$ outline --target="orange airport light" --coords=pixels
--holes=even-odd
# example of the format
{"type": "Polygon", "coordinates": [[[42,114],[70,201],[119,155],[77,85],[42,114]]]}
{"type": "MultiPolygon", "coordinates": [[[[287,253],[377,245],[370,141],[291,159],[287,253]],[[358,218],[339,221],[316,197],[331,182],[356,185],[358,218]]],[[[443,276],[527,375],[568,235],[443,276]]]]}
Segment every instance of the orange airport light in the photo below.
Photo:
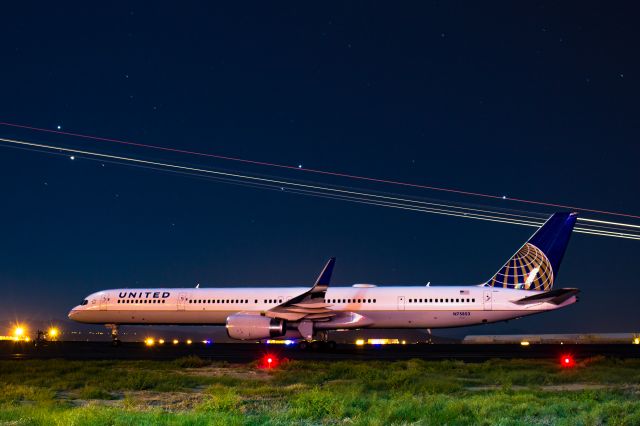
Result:
{"type": "Polygon", "coordinates": [[[172,343],[175,345],[179,344],[179,340],[175,339],[173,339],[172,343]]]}
{"type": "Polygon", "coordinates": [[[21,326],[16,326],[14,330],[14,336],[18,338],[22,338],[24,336],[25,332],[24,328],[21,326]]]}
{"type": "Polygon", "coordinates": [[[54,327],[50,327],[47,332],[47,335],[48,339],[53,340],[54,340],[58,337],[60,333],[58,329],[54,327]]]}
{"type": "Polygon", "coordinates": [[[186,340],[186,344],[189,345],[193,344],[192,343],[192,341],[193,340],[190,339],[186,340]]]}
{"type": "Polygon", "coordinates": [[[155,344],[155,340],[152,338],[150,337],[146,339],[145,338],[145,342],[144,340],[146,346],[153,346],[155,344]]]}

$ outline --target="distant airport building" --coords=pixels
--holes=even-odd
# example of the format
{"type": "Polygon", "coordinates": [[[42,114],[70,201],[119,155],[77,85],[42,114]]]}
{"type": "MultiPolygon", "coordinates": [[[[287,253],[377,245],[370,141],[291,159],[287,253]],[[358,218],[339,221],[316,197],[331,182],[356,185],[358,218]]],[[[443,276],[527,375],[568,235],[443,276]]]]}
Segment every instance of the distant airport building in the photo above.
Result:
{"type": "Polygon", "coordinates": [[[640,344],[640,333],[590,333],[588,334],[533,334],[511,335],[470,335],[465,337],[462,342],[464,344],[561,344],[640,344]]]}

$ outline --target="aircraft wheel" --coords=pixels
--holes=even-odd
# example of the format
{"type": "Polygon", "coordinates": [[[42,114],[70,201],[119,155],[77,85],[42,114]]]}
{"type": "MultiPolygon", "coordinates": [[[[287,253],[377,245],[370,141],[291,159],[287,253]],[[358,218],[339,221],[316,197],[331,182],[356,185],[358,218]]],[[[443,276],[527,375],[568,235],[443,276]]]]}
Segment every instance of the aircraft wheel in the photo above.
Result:
{"type": "Polygon", "coordinates": [[[331,350],[335,350],[336,348],[336,342],[334,341],[329,341],[325,343],[327,344],[326,345],[327,349],[331,350]]]}
{"type": "Polygon", "coordinates": [[[298,346],[301,350],[305,350],[308,349],[309,345],[309,343],[305,340],[303,340],[299,342],[298,346]]]}
{"type": "Polygon", "coordinates": [[[324,342],[317,341],[313,341],[312,343],[311,341],[310,348],[314,351],[316,351],[321,349],[323,345],[321,344],[324,342]]]}
{"type": "Polygon", "coordinates": [[[121,341],[117,339],[113,339],[115,340],[112,340],[112,345],[113,347],[117,347],[120,346],[121,342],[121,341]]]}

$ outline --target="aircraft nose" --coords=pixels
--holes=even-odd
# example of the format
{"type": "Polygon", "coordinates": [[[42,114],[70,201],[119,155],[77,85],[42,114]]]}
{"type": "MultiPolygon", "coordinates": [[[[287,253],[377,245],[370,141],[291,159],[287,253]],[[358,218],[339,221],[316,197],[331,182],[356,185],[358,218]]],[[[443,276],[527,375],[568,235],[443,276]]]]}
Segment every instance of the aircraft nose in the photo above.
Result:
{"type": "Polygon", "coordinates": [[[74,308],[68,314],[68,318],[72,320],[73,320],[75,316],[76,318],[79,312],[78,310],[74,308]]]}

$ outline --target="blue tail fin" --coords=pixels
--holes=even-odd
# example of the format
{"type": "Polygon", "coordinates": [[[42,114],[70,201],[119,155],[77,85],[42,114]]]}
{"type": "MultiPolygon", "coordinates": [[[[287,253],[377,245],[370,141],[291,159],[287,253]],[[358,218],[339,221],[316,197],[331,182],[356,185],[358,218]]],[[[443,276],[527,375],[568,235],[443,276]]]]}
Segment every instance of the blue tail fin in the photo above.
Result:
{"type": "Polygon", "coordinates": [[[547,221],[507,262],[487,283],[487,286],[529,290],[550,290],[558,273],[560,265],[569,241],[575,223],[577,219],[577,213],[555,213],[547,221]]]}

